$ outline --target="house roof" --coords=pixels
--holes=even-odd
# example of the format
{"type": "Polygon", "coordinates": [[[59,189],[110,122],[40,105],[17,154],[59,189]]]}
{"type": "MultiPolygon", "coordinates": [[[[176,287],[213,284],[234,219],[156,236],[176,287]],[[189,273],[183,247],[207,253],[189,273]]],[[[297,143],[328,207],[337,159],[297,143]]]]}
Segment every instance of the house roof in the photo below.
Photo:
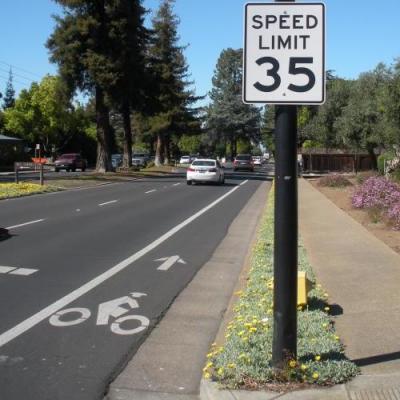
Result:
{"type": "Polygon", "coordinates": [[[11,137],[0,134],[0,143],[13,143],[22,142],[22,139],[17,138],[13,137],[11,137]]]}

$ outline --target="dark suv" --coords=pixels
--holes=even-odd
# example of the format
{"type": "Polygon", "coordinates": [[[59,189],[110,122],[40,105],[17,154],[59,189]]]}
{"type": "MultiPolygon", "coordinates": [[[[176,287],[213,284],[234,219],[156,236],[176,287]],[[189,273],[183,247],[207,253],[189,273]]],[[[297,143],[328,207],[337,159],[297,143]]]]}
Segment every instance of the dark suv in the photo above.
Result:
{"type": "Polygon", "coordinates": [[[249,154],[238,154],[235,159],[233,165],[233,171],[242,170],[254,171],[254,166],[252,156],[249,154]]]}
{"type": "Polygon", "coordinates": [[[76,153],[70,153],[68,154],[64,154],[57,158],[55,162],[55,172],[59,172],[61,169],[65,169],[67,171],[71,171],[75,172],[77,168],[82,170],[80,171],[85,171],[87,165],[86,164],[86,160],[82,158],[80,154],[76,153]]]}

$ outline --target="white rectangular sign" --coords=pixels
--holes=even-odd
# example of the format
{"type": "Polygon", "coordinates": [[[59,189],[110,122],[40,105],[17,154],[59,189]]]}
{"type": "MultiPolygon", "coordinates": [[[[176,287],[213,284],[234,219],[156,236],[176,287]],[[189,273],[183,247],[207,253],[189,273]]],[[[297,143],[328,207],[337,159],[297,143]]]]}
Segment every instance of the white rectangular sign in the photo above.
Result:
{"type": "Polygon", "coordinates": [[[322,104],[325,100],[325,5],[321,3],[292,3],[249,3],[245,5],[244,71],[243,88],[243,102],[248,103],[291,104],[322,104]]]}

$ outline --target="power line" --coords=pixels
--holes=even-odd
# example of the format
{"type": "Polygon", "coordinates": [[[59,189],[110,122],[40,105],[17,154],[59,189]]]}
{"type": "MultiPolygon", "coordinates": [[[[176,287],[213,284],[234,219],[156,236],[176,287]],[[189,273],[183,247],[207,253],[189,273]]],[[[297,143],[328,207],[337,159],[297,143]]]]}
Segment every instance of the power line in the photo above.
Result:
{"type": "Polygon", "coordinates": [[[1,60],[0,59],[0,63],[3,64],[4,64],[14,69],[16,69],[24,72],[37,77],[42,78],[42,76],[38,74],[34,73],[30,71],[16,66],[1,60]]]}
{"type": "MultiPolygon", "coordinates": [[[[14,83],[19,83],[20,85],[27,86],[27,82],[22,82],[18,80],[14,79],[13,78],[13,83],[16,82],[14,83]]],[[[9,78],[7,77],[3,77],[5,76],[0,75],[0,79],[2,79],[7,82],[8,82],[9,78]]]]}
{"type": "MultiPolygon", "coordinates": [[[[30,78],[26,77],[11,70],[11,71],[13,78],[14,81],[14,75],[18,77],[19,78],[27,80],[30,82],[34,82],[34,80],[30,78]]],[[[0,71],[2,71],[7,73],[10,72],[5,69],[0,67],[0,71]]]]}

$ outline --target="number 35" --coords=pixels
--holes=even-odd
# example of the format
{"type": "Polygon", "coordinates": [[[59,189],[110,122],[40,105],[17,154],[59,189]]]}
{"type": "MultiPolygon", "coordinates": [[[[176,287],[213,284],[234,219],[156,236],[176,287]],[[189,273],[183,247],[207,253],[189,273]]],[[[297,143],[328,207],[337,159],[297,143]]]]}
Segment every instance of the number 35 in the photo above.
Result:
{"type": "MultiPolygon", "coordinates": [[[[289,60],[289,75],[306,75],[308,79],[307,85],[300,85],[288,84],[288,90],[301,93],[309,91],[314,87],[316,79],[314,73],[309,68],[303,67],[298,67],[297,64],[313,64],[313,57],[291,57],[289,60]]],[[[264,64],[271,64],[272,68],[268,69],[267,76],[273,77],[274,81],[271,85],[264,85],[257,81],[253,86],[260,91],[265,92],[271,92],[276,90],[281,84],[281,79],[279,72],[280,65],[278,59],[271,57],[261,57],[255,62],[260,66],[264,64]]]]}

